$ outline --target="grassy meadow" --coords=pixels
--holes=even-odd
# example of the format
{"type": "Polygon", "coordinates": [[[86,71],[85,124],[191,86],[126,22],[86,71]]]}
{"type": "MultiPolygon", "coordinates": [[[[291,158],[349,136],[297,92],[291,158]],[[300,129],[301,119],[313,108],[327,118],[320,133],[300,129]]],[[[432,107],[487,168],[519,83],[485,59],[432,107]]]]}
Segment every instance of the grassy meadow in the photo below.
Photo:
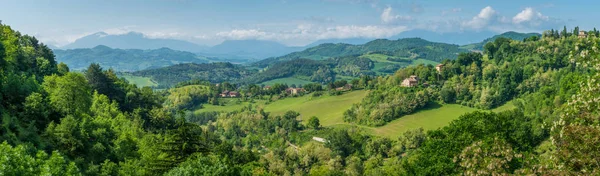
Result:
{"type": "MultiPolygon", "coordinates": [[[[253,104],[262,108],[273,115],[281,115],[290,110],[296,111],[301,114],[299,118],[305,123],[307,119],[313,116],[317,116],[324,127],[345,128],[353,126],[357,126],[374,135],[389,137],[395,139],[408,130],[423,128],[426,130],[433,130],[445,126],[462,115],[466,113],[477,111],[479,109],[453,104],[435,105],[431,107],[403,117],[390,122],[383,126],[377,127],[370,127],[343,122],[343,113],[355,103],[359,102],[367,95],[368,91],[362,90],[349,92],[338,96],[330,96],[326,94],[320,97],[313,97],[309,94],[301,97],[290,97],[272,102],[267,105],[265,100],[256,100],[253,104]]],[[[228,101],[225,106],[217,106],[205,104],[203,108],[194,112],[201,112],[215,111],[230,112],[248,106],[249,102],[238,102],[237,99],[222,99],[228,101]]],[[[498,112],[515,108],[511,102],[504,105],[496,108],[490,111],[498,112]]]]}
{"type": "Polygon", "coordinates": [[[119,77],[121,77],[124,78],[131,83],[135,84],[139,87],[147,87],[145,86],[151,87],[155,87],[159,84],[150,79],[152,78],[138,76],[128,75],[123,75],[119,77]]]}
{"type": "Polygon", "coordinates": [[[367,91],[363,90],[359,90],[357,91],[353,91],[337,96],[330,96],[325,94],[320,97],[313,97],[310,95],[303,96],[303,97],[287,98],[270,103],[264,107],[265,111],[270,112],[275,115],[280,115],[290,110],[296,111],[301,114],[300,118],[304,123],[309,118],[316,115],[319,119],[322,126],[328,126],[340,123],[343,123],[343,115],[344,111],[350,108],[352,104],[360,102],[367,94],[367,91]]]}

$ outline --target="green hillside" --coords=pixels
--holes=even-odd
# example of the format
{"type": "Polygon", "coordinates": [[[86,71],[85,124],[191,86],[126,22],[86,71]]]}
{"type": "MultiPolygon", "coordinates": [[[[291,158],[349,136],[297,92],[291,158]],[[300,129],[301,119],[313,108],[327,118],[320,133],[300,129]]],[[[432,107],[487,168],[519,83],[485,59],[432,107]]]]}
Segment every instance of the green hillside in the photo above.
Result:
{"type": "Polygon", "coordinates": [[[376,52],[391,56],[404,57],[411,57],[435,61],[439,62],[445,59],[455,59],[458,53],[468,51],[463,49],[462,49],[457,45],[432,42],[417,38],[406,38],[397,40],[377,39],[362,45],[339,44],[322,44],[302,51],[291,53],[285,56],[270,58],[251,64],[263,68],[284,61],[302,58],[317,60],[321,60],[334,57],[357,55],[361,55],[376,52]]]}
{"type": "MultiPolygon", "coordinates": [[[[405,132],[410,130],[414,130],[420,128],[427,130],[434,130],[448,125],[452,121],[456,120],[460,116],[467,113],[473,112],[479,109],[453,104],[446,104],[433,108],[425,109],[413,114],[407,115],[401,118],[395,120],[383,126],[378,127],[374,128],[369,128],[374,135],[385,136],[385,137],[396,138],[405,132]]],[[[491,110],[495,112],[500,112],[513,109],[514,107],[511,102],[505,105],[491,110]]]]}
{"type": "Polygon", "coordinates": [[[494,41],[499,38],[507,38],[509,39],[521,41],[527,38],[534,36],[541,37],[541,34],[537,33],[522,33],[511,31],[496,35],[481,42],[477,43],[470,44],[462,46],[461,47],[461,48],[471,50],[476,50],[480,51],[483,50],[483,46],[488,43],[494,41]]]}

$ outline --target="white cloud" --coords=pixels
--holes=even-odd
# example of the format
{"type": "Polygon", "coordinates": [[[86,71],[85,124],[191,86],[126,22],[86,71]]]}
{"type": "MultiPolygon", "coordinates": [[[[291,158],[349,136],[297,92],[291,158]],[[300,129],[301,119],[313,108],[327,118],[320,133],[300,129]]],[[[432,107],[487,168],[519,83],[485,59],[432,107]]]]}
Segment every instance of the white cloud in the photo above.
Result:
{"type": "Polygon", "coordinates": [[[445,10],[442,11],[442,15],[452,14],[453,13],[457,13],[462,11],[462,8],[451,8],[453,9],[445,10]]]}
{"type": "Polygon", "coordinates": [[[550,20],[549,19],[549,17],[543,15],[539,12],[535,11],[532,7],[528,7],[516,15],[512,18],[512,22],[515,24],[523,24],[527,23],[530,25],[536,26],[541,24],[542,22],[550,20]]]}
{"type": "Polygon", "coordinates": [[[301,46],[317,40],[324,39],[339,38],[337,39],[350,38],[386,38],[398,34],[407,30],[407,27],[403,26],[381,26],[369,25],[365,26],[351,25],[329,26],[330,27],[307,25],[298,25],[297,27],[291,30],[275,31],[266,31],[258,29],[237,29],[229,31],[219,32],[215,35],[223,40],[234,39],[236,40],[249,39],[268,40],[280,42],[289,45],[301,46]]]}
{"type": "Polygon", "coordinates": [[[221,32],[217,33],[216,36],[225,38],[226,39],[244,40],[245,39],[256,39],[263,38],[267,36],[267,33],[263,31],[261,31],[257,29],[241,30],[236,29],[231,31],[221,32]]]}
{"type": "Polygon", "coordinates": [[[381,17],[382,22],[386,24],[390,24],[400,22],[407,21],[411,21],[414,19],[410,16],[408,16],[394,15],[392,11],[393,10],[391,6],[389,6],[383,10],[383,12],[380,17],[381,17]]]}
{"type": "Polygon", "coordinates": [[[471,20],[463,22],[462,25],[463,27],[472,29],[479,30],[485,27],[494,21],[497,15],[497,12],[490,6],[486,6],[488,7],[483,8],[478,15],[472,18],[471,20]]]}
{"type": "Polygon", "coordinates": [[[126,26],[114,28],[111,28],[107,29],[101,31],[110,35],[120,35],[128,33],[133,31],[134,28],[136,28],[136,26],[132,25],[128,26],[126,26]]]}

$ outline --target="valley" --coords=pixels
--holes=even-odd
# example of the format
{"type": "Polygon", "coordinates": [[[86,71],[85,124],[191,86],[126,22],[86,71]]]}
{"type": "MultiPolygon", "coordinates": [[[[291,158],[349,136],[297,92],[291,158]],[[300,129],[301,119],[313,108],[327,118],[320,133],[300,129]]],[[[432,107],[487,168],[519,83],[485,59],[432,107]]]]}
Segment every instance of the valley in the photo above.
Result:
{"type": "Polygon", "coordinates": [[[92,1],[61,1],[26,3],[2,2],[8,11],[0,11],[14,27],[0,21],[0,175],[169,175],[271,176],[276,175],[340,176],[381,175],[600,175],[600,53],[600,32],[595,28],[569,28],[553,16],[547,16],[523,2],[518,5],[528,7],[514,16],[504,16],[509,7],[497,9],[487,6],[474,16],[463,16],[473,10],[457,8],[431,13],[431,7],[440,3],[421,5],[419,1],[404,9],[386,2],[299,1],[271,2],[263,2],[151,1],[143,2],[123,1],[92,1]],[[423,15],[433,15],[431,24],[422,23],[423,15]],[[520,33],[506,30],[511,28],[541,33],[520,33]],[[437,26],[438,20],[457,24],[437,26]],[[547,26],[564,26],[557,30],[547,26]],[[341,14],[332,18],[328,13],[341,14]],[[457,28],[447,31],[438,28],[457,28]]]}

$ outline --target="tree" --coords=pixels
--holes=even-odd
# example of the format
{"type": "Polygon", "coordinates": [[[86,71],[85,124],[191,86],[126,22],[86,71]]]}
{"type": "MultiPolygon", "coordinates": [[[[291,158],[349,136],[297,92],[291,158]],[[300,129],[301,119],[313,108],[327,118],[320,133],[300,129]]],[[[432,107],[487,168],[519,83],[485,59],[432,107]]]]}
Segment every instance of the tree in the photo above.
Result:
{"type": "Polygon", "coordinates": [[[561,111],[561,115],[559,121],[554,124],[551,138],[552,144],[556,146],[557,150],[554,155],[558,162],[555,167],[561,174],[557,175],[596,175],[600,174],[600,151],[600,131],[597,127],[600,123],[599,119],[600,107],[600,85],[600,73],[596,72],[600,69],[600,51],[598,51],[600,40],[599,38],[589,38],[579,42],[576,47],[569,56],[570,59],[577,61],[577,66],[584,66],[584,68],[596,71],[592,75],[588,76],[587,80],[580,83],[580,89],[578,93],[572,96],[570,102],[561,111]]]}
{"type": "Polygon", "coordinates": [[[57,65],[57,70],[59,75],[62,75],[60,76],[64,75],[69,72],[69,68],[65,63],[61,62],[57,65]]]}
{"type": "Polygon", "coordinates": [[[217,155],[209,155],[207,156],[199,156],[196,158],[191,159],[185,162],[180,164],[178,167],[174,168],[164,175],[236,175],[236,173],[240,171],[235,168],[229,164],[231,163],[227,158],[223,158],[217,155]]]}
{"type": "Polygon", "coordinates": [[[320,123],[318,118],[316,116],[312,116],[308,121],[307,125],[309,125],[307,126],[314,129],[318,129],[320,127],[320,123]]]}
{"type": "Polygon", "coordinates": [[[462,167],[464,175],[505,175],[513,173],[519,164],[519,161],[522,155],[514,151],[511,146],[502,140],[496,138],[488,140],[476,142],[462,150],[461,154],[454,158],[454,162],[459,163],[460,167],[462,167]]]}
{"type": "Polygon", "coordinates": [[[91,104],[91,88],[84,76],[78,73],[70,72],[63,76],[54,75],[45,77],[43,85],[44,90],[49,94],[50,103],[54,109],[61,113],[66,114],[73,114],[76,112],[87,112],[91,104]]]}
{"type": "Polygon", "coordinates": [[[353,141],[348,133],[345,129],[336,129],[330,133],[326,139],[329,140],[325,143],[326,147],[330,148],[333,152],[344,157],[348,156],[350,154],[355,150],[352,146],[353,141]]]}
{"type": "Polygon", "coordinates": [[[13,147],[4,142],[5,143],[0,144],[0,156],[4,156],[0,163],[1,168],[0,171],[0,175],[81,175],[74,162],[70,162],[57,152],[53,152],[51,156],[49,156],[43,151],[37,151],[37,153],[28,153],[32,151],[21,145],[13,147]]]}
{"type": "Polygon", "coordinates": [[[568,37],[568,32],[566,26],[564,26],[563,30],[560,34],[560,36],[564,38],[568,37]]]}
{"type": "Polygon", "coordinates": [[[106,95],[112,90],[109,89],[113,86],[111,86],[112,83],[104,73],[100,65],[96,63],[92,63],[87,69],[85,73],[85,76],[88,82],[92,89],[98,91],[98,93],[106,95]]]}
{"type": "Polygon", "coordinates": [[[51,110],[41,93],[31,93],[26,99],[24,103],[25,112],[24,113],[24,118],[22,121],[31,123],[35,124],[35,125],[37,129],[41,129],[45,128],[49,121],[49,117],[51,110]]]}

